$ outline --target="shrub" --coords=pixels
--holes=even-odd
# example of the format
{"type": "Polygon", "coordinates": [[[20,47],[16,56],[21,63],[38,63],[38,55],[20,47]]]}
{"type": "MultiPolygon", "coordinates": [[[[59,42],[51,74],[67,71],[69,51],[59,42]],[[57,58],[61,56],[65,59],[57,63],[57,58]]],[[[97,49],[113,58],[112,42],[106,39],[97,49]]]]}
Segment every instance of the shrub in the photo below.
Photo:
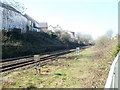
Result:
{"type": "Polygon", "coordinates": [[[112,54],[113,58],[114,56],[115,58],[120,50],[120,44],[117,45],[115,50],[112,54]]]}
{"type": "Polygon", "coordinates": [[[99,47],[104,47],[109,40],[109,38],[105,35],[101,36],[95,41],[96,46],[99,47]]]}

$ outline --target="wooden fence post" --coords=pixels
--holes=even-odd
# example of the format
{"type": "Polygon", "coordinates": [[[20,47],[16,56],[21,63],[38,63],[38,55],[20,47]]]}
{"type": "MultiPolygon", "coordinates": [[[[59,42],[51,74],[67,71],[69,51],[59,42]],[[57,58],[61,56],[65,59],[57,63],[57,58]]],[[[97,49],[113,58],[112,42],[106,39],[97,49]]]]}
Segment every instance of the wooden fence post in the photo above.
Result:
{"type": "Polygon", "coordinates": [[[35,68],[36,70],[36,75],[39,74],[41,74],[41,70],[42,68],[40,66],[40,55],[34,55],[34,59],[37,63],[36,64],[35,68]],[[37,62],[37,61],[38,61],[39,62],[37,62]]]}
{"type": "Polygon", "coordinates": [[[40,55],[34,55],[34,59],[35,61],[39,61],[40,59],[40,55]]]}

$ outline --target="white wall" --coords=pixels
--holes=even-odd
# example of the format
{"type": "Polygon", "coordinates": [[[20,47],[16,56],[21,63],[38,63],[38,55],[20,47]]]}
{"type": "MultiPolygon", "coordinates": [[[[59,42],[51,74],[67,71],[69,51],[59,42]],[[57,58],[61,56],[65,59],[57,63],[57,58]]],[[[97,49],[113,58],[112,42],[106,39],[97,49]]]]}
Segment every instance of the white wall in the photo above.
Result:
{"type": "Polygon", "coordinates": [[[3,9],[3,13],[2,20],[2,28],[3,30],[7,30],[8,32],[7,23],[7,13],[6,9],[3,9]]]}
{"type": "Polygon", "coordinates": [[[27,29],[26,25],[27,27],[27,20],[24,16],[19,13],[9,10],[4,8],[3,13],[3,18],[2,16],[3,22],[3,29],[7,30],[8,31],[12,30],[13,28],[17,28],[21,29],[21,32],[24,33],[25,33],[27,29]]]}
{"type": "Polygon", "coordinates": [[[0,7],[0,30],[2,30],[2,18],[3,14],[2,16],[3,9],[4,8],[0,7]]]}
{"type": "Polygon", "coordinates": [[[29,26],[29,30],[41,31],[42,30],[32,27],[33,25],[33,23],[35,23],[36,27],[41,27],[38,25],[40,24],[36,22],[31,22],[31,20],[29,20],[24,16],[19,13],[16,12],[5,8],[4,7],[2,13],[3,11],[3,15],[2,20],[0,20],[1,21],[2,21],[3,24],[2,27],[3,30],[10,31],[15,28],[21,29],[21,33],[25,33],[27,30],[27,26],[29,26]]]}

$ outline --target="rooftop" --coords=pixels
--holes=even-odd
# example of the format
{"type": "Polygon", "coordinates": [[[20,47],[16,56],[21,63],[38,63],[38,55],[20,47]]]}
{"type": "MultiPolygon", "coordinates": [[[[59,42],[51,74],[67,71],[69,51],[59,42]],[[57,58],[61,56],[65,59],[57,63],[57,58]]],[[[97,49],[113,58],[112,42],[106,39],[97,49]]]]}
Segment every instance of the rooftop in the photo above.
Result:
{"type": "Polygon", "coordinates": [[[40,27],[48,27],[48,26],[47,22],[39,22],[40,27]]]}

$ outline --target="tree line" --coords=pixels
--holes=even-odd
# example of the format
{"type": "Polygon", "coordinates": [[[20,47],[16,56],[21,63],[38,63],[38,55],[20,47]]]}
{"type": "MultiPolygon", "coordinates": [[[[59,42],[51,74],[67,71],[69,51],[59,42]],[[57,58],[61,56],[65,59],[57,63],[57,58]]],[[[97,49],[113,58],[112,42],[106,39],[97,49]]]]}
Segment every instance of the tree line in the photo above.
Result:
{"type": "Polygon", "coordinates": [[[64,44],[75,43],[79,45],[77,46],[81,45],[79,46],[83,45],[81,46],[88,45],[94,45],[94,41],[91,35],[87,34],[81,34],[80,32],[73,34],[74,32],[67,31],[60,29],[58,29],[53,32],[50,30],[47,31],[48,34],[52,36],[50,37],[56,38],[63,42],[64,44]]]}

